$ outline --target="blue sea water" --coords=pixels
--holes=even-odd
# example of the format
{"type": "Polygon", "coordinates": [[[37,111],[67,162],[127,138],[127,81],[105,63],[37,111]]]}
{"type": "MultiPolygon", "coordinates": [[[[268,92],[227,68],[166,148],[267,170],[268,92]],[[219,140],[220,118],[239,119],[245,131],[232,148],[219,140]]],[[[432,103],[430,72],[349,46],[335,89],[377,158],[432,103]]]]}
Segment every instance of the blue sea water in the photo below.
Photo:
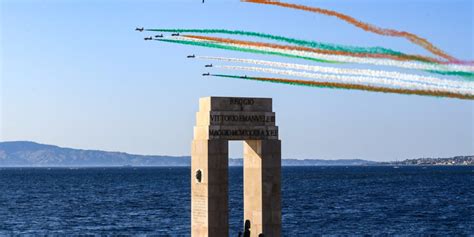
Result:
{"type": "MultiPolygon", "coordinates": [[[[474,235],[474,167],[401,167],[397,169],[390,167],[284,167],[282,171],[282,211],[284,236],[345,235],[416,235],[423,234],[446,235],[474,235]]],[[[75,235],[79,234],[106,235],[124,234],[129,235],[188,236],[190,232],[190,168],[132,168],[0,168],[0,235],[21,234],[43,235],[48,234],[75,235]]],[[[242,167],[231,167],[229,172],[230,190],[230,235],[235,237],[242,226],[242,167]]]]}

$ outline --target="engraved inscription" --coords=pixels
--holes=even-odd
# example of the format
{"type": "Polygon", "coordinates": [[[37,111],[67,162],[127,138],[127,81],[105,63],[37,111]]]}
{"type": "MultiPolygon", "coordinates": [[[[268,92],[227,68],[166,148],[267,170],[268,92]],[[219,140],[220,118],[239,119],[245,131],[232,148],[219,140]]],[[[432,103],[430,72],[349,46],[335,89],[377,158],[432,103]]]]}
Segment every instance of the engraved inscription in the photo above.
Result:
{"type": "Polygon", "coordinates": [[[193,207],[192,211],[193,219],[194,223],[199,224],[206,224],[207,217],[206,198],[205,196],[193,196],[193,207]]]}
{"type": "Polygon", "coordinates": [[[256,101],[252,98],[230,98],[230,104],[233,105],[253,105],[255,102],[256,101]]]}
{"type": "Polygon", "coordinates": [[[200,100],[200,108],[204,111],[241,111],[264,112],[272,112],[272,100],[269,98],[251,98],[245,97],[241,98],[235,97],[207,97],[200,100]]]}
{"type": "Polygon", "coordinates": [[[274,123],[275,121],[275,116],[257,115],[212,115],[211,113],[210,117],[210,121],[213,122],[254,122],[263,123],[267,122],[270,123],[274,123]]]}
{"type": "Polygon", "coordinates": [[[278,136],[278,130],[274,130],[254,129],[249,129],[251,130],[244,129],[240,129],[236,130],[226,129],[217,130],[212,129],[211,131],[210,129],[210,135],[213,136],[250,136],[261,137],[274,136],[278,136]]]}

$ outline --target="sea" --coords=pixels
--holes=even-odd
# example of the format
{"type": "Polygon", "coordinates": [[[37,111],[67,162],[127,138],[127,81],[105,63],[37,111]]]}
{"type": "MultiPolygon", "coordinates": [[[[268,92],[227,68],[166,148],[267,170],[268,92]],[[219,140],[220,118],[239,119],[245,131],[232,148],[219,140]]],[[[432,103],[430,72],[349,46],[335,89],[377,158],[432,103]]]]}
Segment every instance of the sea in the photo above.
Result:
{"type": "MultiPolygon", "coordinates": [[[[405,167],[377,166],[335,167],[283,167],[282,172],[282,236],[310,236],[397,235],[474,236],[474,167],[420,166],[405,167]]],[[[150,168],[128,167],[112,168],[0,168],[0,235],[99,235],[190,236],[190,167],[156,167],[150,168]]],[[[230,236],[237,236],[243,227],[243,204],[242,167],[230,167],[229,172],[229,194],[230,236]]]]}

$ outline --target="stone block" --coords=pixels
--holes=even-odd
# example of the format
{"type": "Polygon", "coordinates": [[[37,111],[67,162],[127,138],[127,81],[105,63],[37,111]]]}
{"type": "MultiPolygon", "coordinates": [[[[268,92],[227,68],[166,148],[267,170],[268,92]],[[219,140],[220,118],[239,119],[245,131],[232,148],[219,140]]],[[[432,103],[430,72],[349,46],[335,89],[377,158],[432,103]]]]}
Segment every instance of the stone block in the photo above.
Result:
{"type": "Polygon", "coordinates": [[[271,112],[253,112],[219,111],[201,111],[196,114],[196,126],[207,126],[211,125],[220,126],[248,126],[275,126],[275,113],[271,112]]]}
{"type": "Polygon", "coordinates": [[[269,140],[274,139],[274,140],[278,139],[278,126],[255,126],[251,127],[243,126],[209,126],[208,135],[209,140],[219,139],[226,140],[269,140]]]}
{"type": "Polygon", "coordinates": [[[255,111],[272,112],[272,98],[258,98],[236,97],[205,97],[200,99],[199,104],[199,110],[202,111],[255,111]]]}

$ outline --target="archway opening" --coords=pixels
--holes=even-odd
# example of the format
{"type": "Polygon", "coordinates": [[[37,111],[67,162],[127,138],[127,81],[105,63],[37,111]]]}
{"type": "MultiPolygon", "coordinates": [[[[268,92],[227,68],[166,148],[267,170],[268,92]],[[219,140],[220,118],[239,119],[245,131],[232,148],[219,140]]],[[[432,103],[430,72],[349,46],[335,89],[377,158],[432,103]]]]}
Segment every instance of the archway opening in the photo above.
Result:
{"type": "Polygon", "coordinates": [[[243,159],[243,141],[229,141],[229,170],[228,174],[229,176],[228,180],[229,184],[229,236],[238,236],[238,232],[243,230],[243,222],[242,224],[243,216],[243,159]]]}

